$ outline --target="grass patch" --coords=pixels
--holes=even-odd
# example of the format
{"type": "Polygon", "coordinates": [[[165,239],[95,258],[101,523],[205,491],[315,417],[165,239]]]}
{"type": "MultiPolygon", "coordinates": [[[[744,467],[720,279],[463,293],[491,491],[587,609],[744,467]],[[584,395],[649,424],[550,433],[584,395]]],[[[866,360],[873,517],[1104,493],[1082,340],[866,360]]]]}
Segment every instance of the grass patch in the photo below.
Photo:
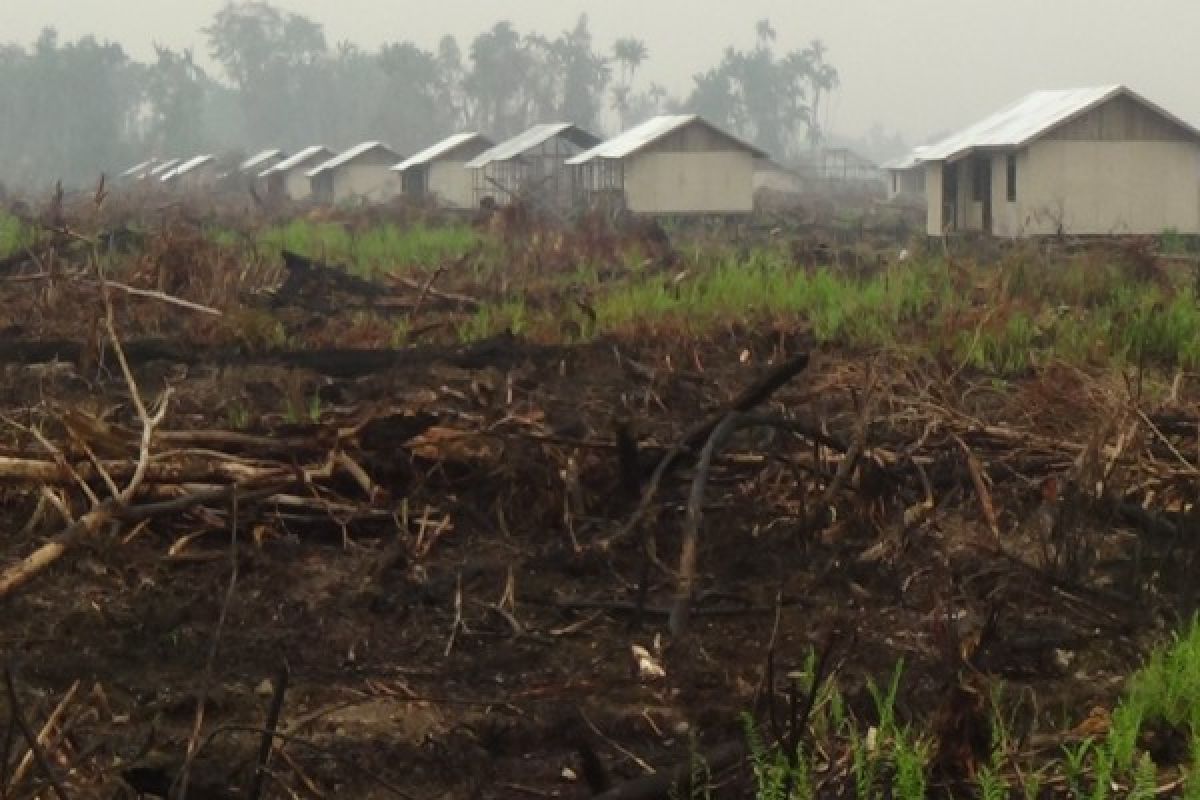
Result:
{"type": "Polygon", "coordinates": [[[34,244],[36,233],[34,229],[15,216],[0,211],[0,258],[4,258],[23,251],[34,244]]]}
{"type": "Polygon", "coordinates": [[[324,262],[343,265],[356,274],[364,277],[433,269],[464,257],[485,245],[485,239],[473,229],[465,225],[428,226],[421,224],[403,227],[391,224],[377,225],[358,232],[338,223],[295,220],[288,224],[266,230],[259,237],[260,245],[272,250],[287,249],[324,262]]]}

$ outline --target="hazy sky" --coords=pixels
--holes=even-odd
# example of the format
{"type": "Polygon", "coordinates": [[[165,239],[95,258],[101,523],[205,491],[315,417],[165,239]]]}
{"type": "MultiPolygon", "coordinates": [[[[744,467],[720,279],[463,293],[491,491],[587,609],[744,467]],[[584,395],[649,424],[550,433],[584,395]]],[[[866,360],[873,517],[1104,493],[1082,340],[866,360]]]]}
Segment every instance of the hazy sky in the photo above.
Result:
{"type": "MultiPolygon", "coordinates": [[[[597,41],[605,47],[620,35],[635,35],[646,41],[651,55],[642,80],[653,78],[680,95],[690,86],[690,74],[715,63],[726,45],[751,46],[756,19],[770,18],[778,32],[778,48],[791,50],[818,36],[829,46],[829,59],[841,72],[842,86],[830,105],[826,127],[855,136],[877,122],[914,140],[961,125],[1033,89],[1125,83],[1192,122],[1200,124],[1200,95],[1193,80],[1200,71],[1200,0],[875,0],[546,0],[277,0],[276,5],[308,15],[324,25],[329,41],[350,40],[366,47],[407,39],[431,48],[443,33],[454,33],[465,48],[471,37],[500,19],[510,19],[522,31],[556,33],[571,26],[581,12],[588,12],[597,41]]],[[[68,39],[87,33],[119,41],[136,57],[150,57],[153,42],[206,50],[200,30],[225,0],[0,0],[0,41],[31,42],[43,26],[53,25],[68,39]]]]}

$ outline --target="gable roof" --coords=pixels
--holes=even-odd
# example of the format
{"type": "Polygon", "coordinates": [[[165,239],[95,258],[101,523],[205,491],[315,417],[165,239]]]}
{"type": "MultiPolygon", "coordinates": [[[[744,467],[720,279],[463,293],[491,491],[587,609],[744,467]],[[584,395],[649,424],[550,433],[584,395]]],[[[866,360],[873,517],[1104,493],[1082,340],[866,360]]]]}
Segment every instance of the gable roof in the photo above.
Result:
{"type": "Polygon", "coordinates": [[[477,132],[463,132],[451,136],[425,149],[391,168],[399,173],[413,167],[424,165],[450,154],[457,149],[467,144],[478,141],[488,146],[493,145],[490,139],[477,132]]]}
{"type": "Polygon", "coordinates": [[[277,148],[265,150],[249,158],[240,164],[239,171],[249,171],[269,160],[283,155],[282,151],[277,148]]]}
{"type": "Polygon", "coordinates": [[[272,174],[289,171],[302,166],[316,158],[327,159],[335,156],[335,151],[323,145],[314,145],[305,148],[260,173],[260,177],[266,177],[272,174]]]}
{"type": "Polygon", "coordinates": [[[559,123],[539,124],[491,148],[467,163],[466,167],[473,169],[481,168],[493,162],[510,160],[547,141],[558,136],[562,136],[581,148],[592,148],[601,141],[598,137],[570,123],[559,123]]]}
{"type": "Polygon", "coordinates": [[[925,153],[929,150],[928,146],[918,146],[913,148],[910,152],[902,156],[883,162],[880,166],[881,169],[896,171],[902,171],[914,168],[925,160],[925,153]]]}
{"type": "Polygon", "coordinates": [[[151,177],[159,177],[171,170],[181,163],[182,159],[178,158],[172,158],[155,165],[148,174],[151,177]]]}
{"type": "Polygon", "coordinates": [[[401,157],[384,144],[377,141],[368,141],[355,146],[339,155],[333,157],[306,173],[307,177],[315,177],[320,173],[335,169],[362,156],[370,151],[378,149],[384,151],[389,157],[397,160],[401,157]]]}
{"type": "Polygon", "coordinates": [[[760,149],[741,140],[722,130],[694,113],[685,115],[664,115],[654,117],[618,135],[567,161],[570,165],[581,165],[597,158],[612,159],[622,159],[634,154],[656,142],[692,124],[700,124],[757,157],[765,157],[766,153],[760,149]]]}
{"type": "Polygon", "coordinates": [[[182,176],[187,173],[201,166],[215,161],[215,156],[208,154],[202,154],[181,163],[160,176],[160,181],[166,182],[182,176]]]}
{"type": "Polygon", "coordinates": [[[1191,125],[1122,85],[1110,85],[1090,88],[1038,91],[1029,94],[1005,108],[929,146],[921,156],[920,161],[937,161],[950,159],[976,149],[1009,149],[1024,146],[1062,124],[1081,115],[1118,96],[1125,95],[1178,125],[1199,139],[1200,132],[1191,125]]]}
{"type": "Polygon", "coordinates": [[[118,174],[118,178],[144,177],[144,173],[154,166],[157,162],[156,158],[151,158],[133,166],[118,174]]]}

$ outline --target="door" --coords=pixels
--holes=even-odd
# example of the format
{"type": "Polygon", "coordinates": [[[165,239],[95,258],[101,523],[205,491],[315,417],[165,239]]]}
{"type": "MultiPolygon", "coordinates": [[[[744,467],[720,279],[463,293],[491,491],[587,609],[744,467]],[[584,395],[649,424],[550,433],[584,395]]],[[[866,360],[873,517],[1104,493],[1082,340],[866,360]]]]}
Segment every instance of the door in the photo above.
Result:
{"type": "Polygon", "coordinates": [[[982,231],[988,234],[992,233],[992,167],[990,157],[983,155],[973,158],[973,171],[972,180],[974,201],[980,203],[982,207],[982,231]]]}
{"type": "Polygon", "coordinates": [[[943,166],[942,173],[943,186],[942,191],[942,226],[944,232],[958,230],[958,163],[945,162],[943,166]]]}

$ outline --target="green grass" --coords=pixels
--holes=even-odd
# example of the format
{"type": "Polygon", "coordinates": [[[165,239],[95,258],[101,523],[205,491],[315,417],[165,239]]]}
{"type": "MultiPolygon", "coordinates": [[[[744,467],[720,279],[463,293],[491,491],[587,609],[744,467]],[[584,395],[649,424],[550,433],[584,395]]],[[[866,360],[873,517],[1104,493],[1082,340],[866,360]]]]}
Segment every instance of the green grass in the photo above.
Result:
{"type": "Polygon", "coordinates": [[[465,224],[430,227],[420,224],[403,227],[392,224],[377,225],[361,231],[355,231],[340,223],[296,220],[286,225],[265,230],[259,237],[260,245],[272,249],[288,249],[321,261],[343,265],[362,277],[434,269],[462,258],[485,245],[484,238],[465,224]]]}
{"type": "Polygon", "coordinates": [[[15,253],[23,251],[34,243],[36,232],[32,227],[24,223],[16,217],[0,211],[0,258],[5,258],[15,253]]]}

